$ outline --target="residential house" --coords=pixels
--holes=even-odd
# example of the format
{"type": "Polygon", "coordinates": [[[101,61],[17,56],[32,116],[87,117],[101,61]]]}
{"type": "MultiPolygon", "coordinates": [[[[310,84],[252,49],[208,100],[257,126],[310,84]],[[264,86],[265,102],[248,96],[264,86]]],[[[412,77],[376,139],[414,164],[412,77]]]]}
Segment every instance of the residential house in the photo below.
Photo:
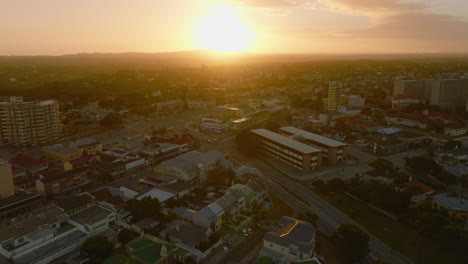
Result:
{"type": "Polygon", "coordinates": [[[435,209],[441,209],[446,210],[451,217],[460,218],[465,220],[468,219],[468,200],[466,200],[462,198],[453,197],[445,195],[434,195],[432,201],[432,207],[435,209]]]}
{"type": "Polygon", "coordinates": [[[309,223],[289,217],[282,217],[279,222],[279,227],[277,230],[268,232],[263,239],[263,244],[264,248],[260,254],[267,254],[272,251],[274,255],[278,256],[277,263],[294,263],[313,258],[315,249],[315,236],[316,232],[314,227],[309,223]]]}

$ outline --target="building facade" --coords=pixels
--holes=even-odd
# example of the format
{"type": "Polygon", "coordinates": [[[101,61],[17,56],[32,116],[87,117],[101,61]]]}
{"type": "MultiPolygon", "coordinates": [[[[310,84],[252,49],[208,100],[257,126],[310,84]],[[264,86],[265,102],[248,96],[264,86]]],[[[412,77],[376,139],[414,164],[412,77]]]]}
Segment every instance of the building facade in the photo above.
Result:
{"type": "Polygon", "coordinates": [[[50,101],[30,102],[0,102],[0,140],[2,143],[15,144],[41,144],[56,141],[60,139],[62,127],[59,109],[59,105],[56,101],[48,100],[50,101]]]}
{"type": "Polygon", "coordinates": [[[282,135],[270,131],[265,129],[256,129],[251,131],[259,138],[261,151],[294,167],[297,169],[304,171],[315,170],[321,167],[322,159],[322,151],[318,149],[282,135]]]}
{"type": "Polygon", "coordinates": [[[312,133],[293,127],[284,127],[280,129],[281,133],[287,136],[291,136],[297,140],[314,147],[323,151],[322,154],[322,158],[325,158],[329,164],[335,164],[347,159],[348,153],[348,144],[341,142],[316,134],[312,133]]]}

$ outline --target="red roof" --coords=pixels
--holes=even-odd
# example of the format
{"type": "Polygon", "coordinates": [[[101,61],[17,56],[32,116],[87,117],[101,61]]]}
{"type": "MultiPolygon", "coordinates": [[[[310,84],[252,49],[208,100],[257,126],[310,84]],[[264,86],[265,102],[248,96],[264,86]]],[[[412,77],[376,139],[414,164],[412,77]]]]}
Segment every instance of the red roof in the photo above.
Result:
{"type": "Polygon", "coordinates": [[[431,187],[419,181],[415,180],[411,181],[405,184],[407,185],[416,186],[420,187],[423,191],[425,193],[429,193],[435,190],[431,187]]]}
{"type": "Polygon", "coordinates": [[[69,161],[73,166],[76,166],[87,162],[91,162],[91,161],[95,160],[96,156],[94,155],[87,155],[79,158],[74,159],[69,161]]]}
{"type": "Polygon", "coordinates": [[[17,154],[13,159],[12,157],[11,162],[14,163],[31,167],[37,167],[45,165],[47,165],[47,162],[42,160],[37,159],[23,154],[17,154]]]}

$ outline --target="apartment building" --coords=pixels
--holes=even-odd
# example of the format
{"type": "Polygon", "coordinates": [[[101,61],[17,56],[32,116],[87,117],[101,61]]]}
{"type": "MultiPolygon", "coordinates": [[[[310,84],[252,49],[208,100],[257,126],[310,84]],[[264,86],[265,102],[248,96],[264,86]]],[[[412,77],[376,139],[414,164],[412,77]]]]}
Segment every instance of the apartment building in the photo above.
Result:
{"type": "Polygon", "coordinates": [[[321,156],[326,159],[329,164],[336,164],[346,159],[348,154],[348,144],[338,141],[316,134],[293,127],[284,127],[280,129],[280,133],[294,138],[294,139],[323,151],[321,156]]]}
{"type": "Polygon", "coordinates": [[[265,129],[256,129],[251,131],[257,135],[260,140],[261,151],[296,168],[303,171],[315,170],[321,167],[322,160],[322,151],[319,149],[300,142],[293,139],[270,131],[265,129]]]}
{"type": "Polygon", "coordinates": [[[35,102],[17,102],[20,100],[15,98],[14,102],[0,102],[0,142],[7,144],[41,144],[58,140],[60,138],[61,130],[61,122],[59,110],[59,104],[54,100],[35,102]]]}

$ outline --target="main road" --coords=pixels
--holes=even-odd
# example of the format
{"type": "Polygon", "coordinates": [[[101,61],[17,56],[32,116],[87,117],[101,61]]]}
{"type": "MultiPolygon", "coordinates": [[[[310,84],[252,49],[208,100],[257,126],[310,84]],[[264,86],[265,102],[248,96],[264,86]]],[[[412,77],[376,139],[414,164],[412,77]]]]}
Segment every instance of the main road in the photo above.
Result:
{"type": "MultiPolygon", "coordinates": [[[[336,208],[330,204],[302,183],[285,174],[271,165],[261,160],[254,158],[247,158],[238,152],[233,141],[226,141],[219,144],[205,146],[207,149],[215,147],[226,153],[230,154],[230,157],[236,162],[250,165],[256,167],[264,176],[265,183],[268,188],[282,198],[299,212],[304,212],[311,211],[319,216],[318,230],[330,236],[341,224],[354,224],[369,234],[370,239],[369,242],[370,253],[368,259],[369,262],[378,259],[394,264],[402,264],[413,263],[410,259],[387,246],[377,238],[367,231],[365,226],[360,225],[336,208]]],[[[374,157],[370,156],[365,156],[361,162],[367,163],[374,157]]],[[[353,149],[354,154],[359,154],[357,149],[353,149]]]]}

